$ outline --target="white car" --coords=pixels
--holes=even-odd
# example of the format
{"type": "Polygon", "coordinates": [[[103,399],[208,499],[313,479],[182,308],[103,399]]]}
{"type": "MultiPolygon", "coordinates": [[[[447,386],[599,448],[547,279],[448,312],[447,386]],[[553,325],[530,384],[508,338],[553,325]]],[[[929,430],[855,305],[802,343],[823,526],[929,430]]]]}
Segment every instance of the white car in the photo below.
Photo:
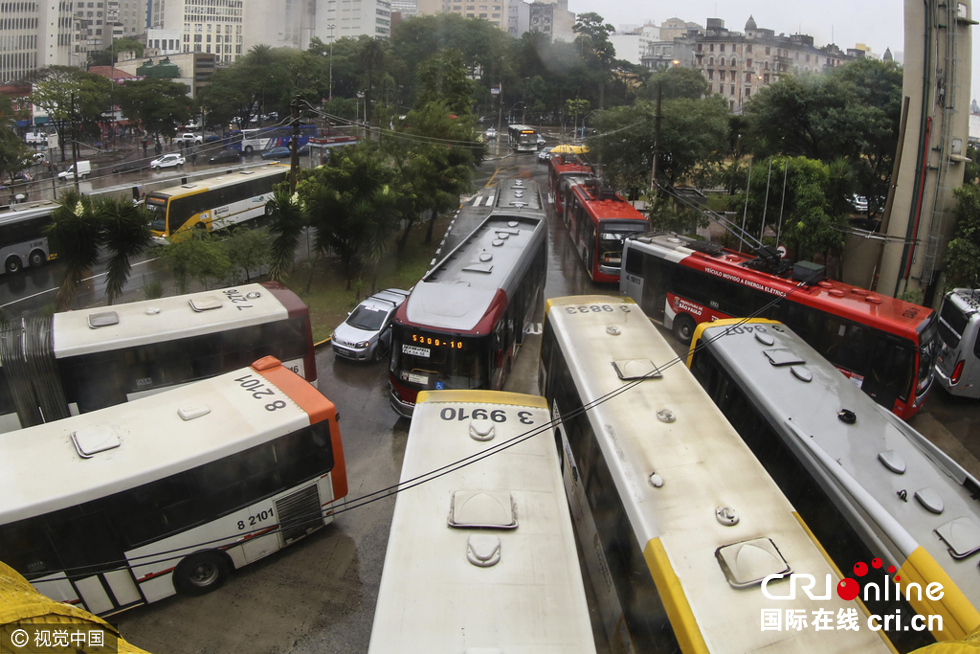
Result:
{"type": "Polygon", "coordinates": [[[486,130],[485,135],[487,139],[488,140],[492,140],[496,138],[497,134],[497,132],[495,128],[491,127],[486,130]]]}
{"type": "Polygon", "coordinates": [[[174,143],[183,142],[185,146],[200,144],[204,141],[201,135],[188,132],[179,135],[174,138],[174,143]]]}
{"type": "Polygon", "coordinates": [[[173,167],[182,167],[186,161],[181,154],[166,154],[150,162],[150,170],[156,170],[173,167]]]}

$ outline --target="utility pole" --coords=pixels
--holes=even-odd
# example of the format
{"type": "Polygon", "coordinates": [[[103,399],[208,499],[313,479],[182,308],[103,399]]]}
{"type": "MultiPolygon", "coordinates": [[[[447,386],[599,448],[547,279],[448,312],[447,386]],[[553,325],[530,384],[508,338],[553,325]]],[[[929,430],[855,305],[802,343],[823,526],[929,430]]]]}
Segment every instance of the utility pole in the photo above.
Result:
{"type": "Polygon", "coordinates": [[[73,91],[71,94],[71,122],[70,120],[71,130],[72,166],[75,190],[79,192],[78,170],[77,147],[75,105],[75,95],[73,91]]]}
{"type": "Polygon", "coordinates": [[[334,23],[326,26],[330,32],[329,37],[330,41],[329,50],[329,76],[328,97],[328,101],[332,101],[332,61],[333,39],[333,31],[335,27],[334,23]]]}
{"type": "Polygon", "coordinates": [[[662,90],[661,80],[658,79],[657,86],[657,98],[655,120],[654,144],[652,170],[651,177],[651,192],[653,195],[652,201],[658,196],[657,183],[657,162],[659,155],[659,141],[661,130],[661,112],[662,90]]]}
{"type": "Polygon", "coordinates": [[[299,168],[299,161],[298,146],[300,126],[299,118],[300,102],[300,97],[297,95],[291,104],[293,133],[291,144],[291,160],[290,183],[290,192],[295,193],[297,184],[299,168]]]}
{"type": "MultiPolygon", "coordinates": [[[[503,93],[503,89],[502,78],[498,90],[498,112],[497,135],[498,145],[501,138],[502,138],[501,132],[502,122],[502,113],[503,93]]],[[[498,146],[498,152],[499,150],[499,144],[498,146]]]]}

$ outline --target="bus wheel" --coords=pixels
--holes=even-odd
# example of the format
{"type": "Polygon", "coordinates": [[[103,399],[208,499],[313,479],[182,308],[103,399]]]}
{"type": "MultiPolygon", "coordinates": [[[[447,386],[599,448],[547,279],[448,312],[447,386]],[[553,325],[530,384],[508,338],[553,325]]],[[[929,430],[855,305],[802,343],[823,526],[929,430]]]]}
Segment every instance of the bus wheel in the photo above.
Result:
{"type": "Polygon", "coordinates": [[[13,273],[17,272],[22,269],[22,264],[19,258],[14,255],[6,260],[5,265],[5,270],[9,273],[13,273]]]}
{"type": "Polygon", "coordinates": [[[38,267],[42,265],[47,260],[43,252],[39,250],[36,250],[30,253],[29,259],[29,263],[31,267],[38,267]]]}
{"type": "Polygon", "coordinates": [[[695,322],[688,316],[682,315],[675,318],[673,324],[673,332],[676,338],[683,344],[690,344],[695,330],[695,322]]]}
{"type": "Polygon", "coordinates": [[[174,587],[181,594],[190,596],[203,595],[221,586],[227,576],[229,568],[226,558],[217,552],[204,552],[189,556],[179,564],[174,573],[174,587]]]}

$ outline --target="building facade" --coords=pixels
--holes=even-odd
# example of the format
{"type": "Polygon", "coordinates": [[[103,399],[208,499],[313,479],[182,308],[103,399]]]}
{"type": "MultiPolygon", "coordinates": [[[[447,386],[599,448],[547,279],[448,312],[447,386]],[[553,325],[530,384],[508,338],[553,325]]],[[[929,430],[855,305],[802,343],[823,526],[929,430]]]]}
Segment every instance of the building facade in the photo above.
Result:
{"type": "MultiPolygon", "coordinates": [[[[727,30],[722,19],[712,18],[707,20],[704,33],[693,38],[695,67],[700,70],[709,83],[709,92],[720,95],[727,100],[731,111],[739,114],[753,94],[777,81],[785,74],[822,73],[854,59],[832,43],[818,49],[814,44],[812,36],[801,34],[775,36],[774,30],[758,28],[751,15],[743,33],[727,30]]],[[[858,50],[853,54],[859,56],[858,50]]]]}
{"type": "Polygon", "coordinates": [[[653,70],[663,70],[672,66],[687,67],[695,67],[696,63],[694,44],[684,40],[674,41],[657,41],[649,43],[647,51],[641,58],[642,65],[653,70]]]}
{"type": "Polygon", "coordinates": [[[50,65],[70,65],[73,36],[72,0],[23,0],[16,2],[0,2],[0,83],[18,81],[39,69],[50,65]]]}
{"type": "Polygon", "coordinates": [[[364,35],[380,39],[386,39],[390,36],[392,4],[387,0],[320,0],[315,10],[315,33],[323,42],[328,42],[330,32],[336,38],[348,37],[355,38],[364,35]]]}
{"type": "MultiPolygon", "coordinates": [[[[281,2],[265,1],[259,2],[253,1],[245,6],[243,25],[243,50],[246,54],[253,46],[261,44],[273,47],[286,47],[304,50],[308,48],[315,29],[318,6],[317,0],[285,0],[281,2]]],[[[322,2],[321,5],[335,6],[336,2],[322,2]]],[[[324,35],[320,37],[325,43],[328,38],[324,35]]]]}
{"type": "Polygon", "coordinates": [[[660,31],[652,22],[628,32],[617,32],[609,35],[609,41],[614,47],[617,59],[625,60],[637,65],[641,65],[643,56],[647,54],[651,44],[661,40],[660,31]]]}
{"type": "Polygon", "coordinates": [[[575,14],[569,11],[567,0],[557,0],[553,2],[532,2],[529,6],[529,31],[546,34],[553,41],[563,41],[570,42],[574,40],[575,36],[573,29],[575,21],[575,14]]]}
{"type": "Polygon", "coordinates": [[[197,53],[214,55],[214,61],[220,64],[230,64],[244,54],[243,41],[244,0],[154,0],[152,8],[151,28],[168,30],[179,30],[181,34],[181,53],[197,53]]]}
{"type": "Polygon", "coordinates": [[[142,78],[153,77],[159,77],[183,83],[188,87],[188,95],[193,98],[210,82],[210,78],[216,70],[217,54],[211,53],[190,52],[159,58],[136,58],[118,62],[115,68],[131,75],[142,78]]]}

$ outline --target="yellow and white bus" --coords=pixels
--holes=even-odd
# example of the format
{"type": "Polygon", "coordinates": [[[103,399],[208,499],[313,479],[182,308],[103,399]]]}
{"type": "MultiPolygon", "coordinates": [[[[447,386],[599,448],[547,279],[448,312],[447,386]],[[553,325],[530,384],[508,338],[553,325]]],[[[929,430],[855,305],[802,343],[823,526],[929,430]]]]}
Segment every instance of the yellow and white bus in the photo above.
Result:
{"type": "Polygon", "coordinates": [[[261,167],[237,171],[152,192],[146,196],[146,205],[153,217],[150,227],[155,241],[164,245],[168,239],[187,237],[192,229],[220,230],[267,215],[266,204],[272,198],[274,185],[285,180],[289,172],[289,167],[281,164],[269,164],[261,167]]]}
{"type": "Polygon", "coordinates": [[[4,434],[0,442],[0,559],[28,579],[43,595],[103,616],[176,594],[198,595],[217,588],[231,571],[263,558],[332,521],[335,504],[347,495],[347,480],[335,405],[273,357],[264,357],[250,367],[122,405],[4,434]]]}
{"type": "Polygon", "coordinates": [[[794,653],[891,651],[883,635],[868,627],[863,605],[857,600],[845,601],[835,590],[843,577],[769,475],[688,370],[679,362],[670,346],[633,301],[622,297],[582,296],[550,299],[547,303],[538,383],[550,405],[554,437],[559,449],[565,489],[603,624],[613,652],[767,652],[794,653]],[[801,589],[809,576],[811,597],[801,589]],[[840,628],[842,618],[857,629],[840,628]]]}
{"type": "Polygon", "coordinates": [[[542,652],[572,654],[592,654],[596,651],[571,521],[548,423],[550,419],[544,397],[480,390],[420,391],[414,412],[404,457],[368,654],[429,654],[435,652],[542,652]],[[465,468],[454,464],[471,461],[465,468]]]}

